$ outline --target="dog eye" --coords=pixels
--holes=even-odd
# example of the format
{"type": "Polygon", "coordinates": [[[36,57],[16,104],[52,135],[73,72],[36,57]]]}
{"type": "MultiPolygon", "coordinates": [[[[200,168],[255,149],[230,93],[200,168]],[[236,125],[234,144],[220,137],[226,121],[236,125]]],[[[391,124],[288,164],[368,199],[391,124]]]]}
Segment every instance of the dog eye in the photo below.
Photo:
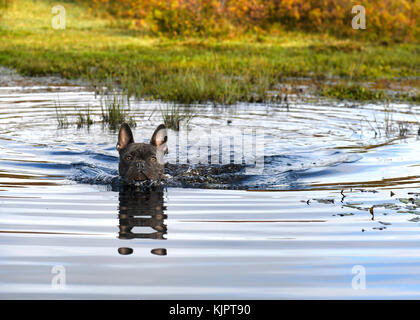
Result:
{"type": "Polygon", "coordinates": [[[151,158],[152,162],[156,162],[157,161],[156,157],[153,157],[151,158]]]}
{"type": "Polygon", "coordinates": [[[126,156],[125,159],[127,161],[129,161],[133,158],[130,156],[126,156]]]}

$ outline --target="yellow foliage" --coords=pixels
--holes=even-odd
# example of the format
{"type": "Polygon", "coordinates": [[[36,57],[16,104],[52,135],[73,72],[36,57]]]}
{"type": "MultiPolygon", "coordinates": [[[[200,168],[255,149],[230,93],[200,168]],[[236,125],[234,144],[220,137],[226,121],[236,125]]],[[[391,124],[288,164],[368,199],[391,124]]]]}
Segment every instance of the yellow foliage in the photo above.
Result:
{"type": "Polygon", "coordinates": [[[327,32],[339,36],[354,36],[370,39],[386,38],[403,41],[416,40],[420,37],[420,0],[281,0],[134,0],[79,0],[97,9],[102,8],[108,15],[119,18],[127,18],[142,21],[136,24],[139,28],[147,28],[168,35],[233,36],[237,33],[262,31],[270,29],[273,25],[285,28],[312,31],[327,32]],[[352,29],[351,22],[353,18],[352,7],[359,4],[365,6],[367,30],[363,31],[352,29]]]}

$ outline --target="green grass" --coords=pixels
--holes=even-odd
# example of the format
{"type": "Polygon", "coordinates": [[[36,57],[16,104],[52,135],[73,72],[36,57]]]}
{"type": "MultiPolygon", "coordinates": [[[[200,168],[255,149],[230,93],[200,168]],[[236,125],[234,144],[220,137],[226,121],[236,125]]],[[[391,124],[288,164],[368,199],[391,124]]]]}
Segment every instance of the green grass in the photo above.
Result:
{"type": "MultiPolygon", "coordinates": [[[[90,15],[87,9],[71,2],[63,2],[67,15],[66,30],[53,30],[51,26],[51,8],[57,2],[21,0],[13,3],[0,21],[0,64],[15,68],[21,73],[27,75],[58,75],[68,78],[81,78],[98,85],[120,86],[129,96],[133,95],[139,98],[186,103],[208,102],[230,104],[240,101],[267,101],[271,98],[267,93],[288,77],[308,77],[315,80],[335,77],[357,81],[387,79],[394,80],[406,77],[418,77],[420,61],[420,48],[418,44],[406,43],[396,44],[360,43],[349,40],[337,39],[326,35],[285,32],[276,36],[247,35],[236,39],[171,39],[147,37],[133,30],[118,29],[110,21],[90,15]]],[[[356,97],[361,93],[355,92],[356,97]]]]}
{"type": "Polygon", "coordinates": [[[172,104],[168,104],[166,107],[161,109],[161,115],[165,125],[168,129],[172,129],[176,131],[179,131],[181,123],[184,123],[186,126],[195,116],[195,114],[189,106],[185,106],[183,108],[179,105],[172,104]]]}
{"type": "Polygon", "coordinates": [[[318,91],[319,95],[340,100],[361,101],[403,101],[416,103],[420,102],[420,94],[409,94],[401,92],[391,93],[387,93],[384,91],[376,89],[375,90],[364,87],[366,86],[355,84],[340,84],[336,85],[323,85],[318,91]]]}
{"type": "Polygon", "coordinates": [[[128,104],[128,100],[123,96],[115,94],[110,95],[104,95],[101,105],[102,115],[102,122],[108,125],[110,129],[114,130],[118,128],[123,122],[128,123],[131,127],[135,127],[136,123],[133,116],[131,116],[128,104]]]}
{"type": "Polygon", "coordinates": [[[55,105],[56,114],[56,118],[58,123],[58,127],[61,128],[65,128],[69,126],[70,124],[70,123],[67,117],[62,111],[60,104],[59,103],[55,105]]]}
{"type": "Polygon", "coordinates": [[[371,90],[360,85],[352,85],[348,86],[339,84],[341,85],[326,86],[322,88],[319,92],[321,96],[324,96],[341,100],[366,101],[385,100],[391,98],[382,91],[376,90],[371,90]]]}
{"type": "Polygon", "coordinates": [[[86,126],[89,127],[94,123],[93,119],[92,119],[89,106],[84,110],[79,110],[77,114],[77,121],[76,123],[78,128],[81,128],[86,126]]]}
{"type": "MultiPolygon", "coordinates": [[[[134,118],[130,113],[130,109],[127,97],[118,93],[112,92],[101,93],[101,112],[102,118],[101,120],[102,124],[106,125],[112,130],[118,129],[120,125],[125,122],[134,127],[136,126],[136,122],[134,118]]],[[[74,124],[79,128],[87,127],[89,128],[94,122],[92,115],[90,111],[90,106],[85,107],[76,106],[74,107],[76,116],[74,120],[74,117],[69,117],[62,109],[59,98],[55,103],[56,117],[59,128],[66,128],[74,124]],[[73,122],[68,119],[73,119],[73,122]]]]}
{"type": "Polygon", "coordinates": [[[418,93],[414,95],[410,95],[403,93],[397,93],[394,97],[395,100],[408,101],[406,102],[420,103],[420,93],[418,93]]]}

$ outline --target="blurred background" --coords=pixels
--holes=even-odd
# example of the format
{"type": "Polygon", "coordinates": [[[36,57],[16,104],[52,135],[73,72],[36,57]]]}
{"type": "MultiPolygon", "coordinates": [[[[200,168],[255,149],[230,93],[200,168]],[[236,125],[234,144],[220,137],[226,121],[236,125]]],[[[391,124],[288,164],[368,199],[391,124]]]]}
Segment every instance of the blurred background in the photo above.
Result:
{"type": "Polygon", "coordinates": [[[209,102],[231,104],[241,101],[252,102],[267,102],[276,99],[269,92],[285,90],[280,84],[286,80],[302,78],[312,80],[313,91],[323,96],[354,100],[375,100],[389,98],[390,88],[398,93],[394,98],[419,101],[418,93],[400,87],[418,88],[419,60],[420,0],[355,1],[333,0],[302,1],[298,0],[202,0],[124,0],[120,1],[102,0],[49,1],[45,0],[1,0],[0,36],[0,64],[11,67],[26,75],[56,75],[71,79],[83,79],[96,86],[120,87],[130,96],[146,99],[186,103],[209,102]],[[364,13],[366,20],[365,29],[352,27],[353,19],[360,23],[359,15],[364,13]],[[354,5],[362,5],[365,12],[352,11],[354,5]],[[334,80],[334,84],[317,82],[325,79],[334,80]],[[61,24],[59,28],[52,27],[57,22],[61,24]]]}

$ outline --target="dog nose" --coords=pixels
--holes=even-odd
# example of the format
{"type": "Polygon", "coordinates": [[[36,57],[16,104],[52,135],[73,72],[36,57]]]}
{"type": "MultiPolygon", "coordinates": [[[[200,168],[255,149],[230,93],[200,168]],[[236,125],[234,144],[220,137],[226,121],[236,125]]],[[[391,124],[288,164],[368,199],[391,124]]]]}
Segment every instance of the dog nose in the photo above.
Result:
{"type": "Polygon", "coordinates": [[[137,169],[141,169],[140,170],[144,168],[144,162],[137,162],[136,165],[137,169]]]}

